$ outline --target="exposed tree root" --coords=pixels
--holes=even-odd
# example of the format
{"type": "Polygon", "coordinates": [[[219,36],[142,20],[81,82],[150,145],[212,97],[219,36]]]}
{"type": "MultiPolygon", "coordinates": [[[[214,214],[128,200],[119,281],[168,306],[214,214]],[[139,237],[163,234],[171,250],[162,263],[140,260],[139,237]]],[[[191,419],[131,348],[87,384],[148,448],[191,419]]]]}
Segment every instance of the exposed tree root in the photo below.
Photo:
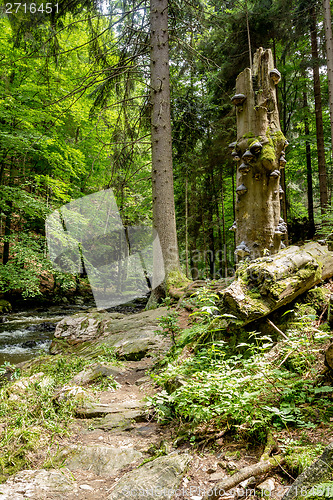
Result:
{"type": "Polygon", "coordinates": [[[278,466],[284,463],[285,459],[282,455],[277,455],[270,457],[270,453],[277,448],[276,442],[270,432],[267,437],[267,442],[263,453],[260,459],[260,461],[253,465],[242,468],[232,476],[219,482],[208,492],[204,498],[204,500],[217,500],[226,492],[232,488],[236,487],[240,483],[253,476],[261,475],[278,466]]]}

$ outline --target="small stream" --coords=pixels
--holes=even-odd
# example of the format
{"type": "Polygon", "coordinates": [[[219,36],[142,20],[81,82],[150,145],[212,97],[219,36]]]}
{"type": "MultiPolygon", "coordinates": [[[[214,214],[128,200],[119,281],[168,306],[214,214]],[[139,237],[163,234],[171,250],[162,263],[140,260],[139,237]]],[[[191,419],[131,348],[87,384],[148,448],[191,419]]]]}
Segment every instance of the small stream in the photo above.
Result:
{"type": "MultiPolygon", "coordinates": [[[[54,334],[57,323],[67,316],[80,312],[86,312],[94,307],[93,302],[86,305],[77,305],[53,306],[46,308],[39,308],[6,314],[0,317],[0,366],[5,362],[16,364],[48,353],[54,334]]],[[[139,298],[130,303],[114,307],[108,311],[120,312],[127,314],[138,312],[144,308],[147,298],[139,298]]]]}
{"type": "Polygon", "coordinates": [[[47,308],[41,308],[12,313],[1,316],[0,331],[0,365],[7,361],[13,365],[40,355],[48,353],[57,323],[67,316],[88,309],[88,306],[54,306],[47,308]]]}

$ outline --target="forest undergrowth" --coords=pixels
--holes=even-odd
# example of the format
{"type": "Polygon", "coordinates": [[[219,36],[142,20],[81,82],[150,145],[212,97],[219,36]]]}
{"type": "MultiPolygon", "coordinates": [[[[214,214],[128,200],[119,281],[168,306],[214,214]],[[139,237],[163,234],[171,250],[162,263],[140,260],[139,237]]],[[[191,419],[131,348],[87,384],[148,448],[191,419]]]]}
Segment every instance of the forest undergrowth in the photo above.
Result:
{"type": "MultiPolygon", "coordinates": [[[[273,433],[286,460],[286,466],[291,473],[298,474],[320,454],[325,446],[325,440],[308,439],[325,425],[325,433],[331,430],[333,420],[331,372],[324,364],[324,355],[333,335],[326,320],[327,299],[332,287],[332,283],[311,290],[294,304],[272,319],[282,334],[271,328],[266,321],[256,324],[257,328],[232,329],[226,332],[217,329],[218,319],[223,317],[218,308],[218,295],[206,287],[181,302],[183,307],[176,310],[169,299],[165,301],[169,308],[168,314],[161,318],[159,334],[170,336],[172,344],[170,351],[150,372],[156,386],[156,394],[147,398],[151,418],[175,429],[173,446],[178,447],[187,442],[200,452],[215,452],[219,436],[229,441],[251,447],[265,444],[269,430],[273,433]],[[180,327],[179,320],[181,316],[187,320],[187,328],[180,327]]],[[[38,461],[39,451],[43,449],[43,468],[53,468],[54,442],[69,435],[77,406],[83,399],[57,399],[58,389],[65,386],[92,361],[73,354],[41,357],[21,369],[6,364],[0,367],[0,444],[2,450],[0,464],[1,482],[22,468],[33,468],[38,461]],[[10,372],[12,381],[8,381],[3,377],[10,372]],[[53,450],[49,456],[45,449],[53,450]]],[[[95,381],[89,394],[93,400],[98,392],[114,385],[115,381],[111,377],[95,381]]],[[[114,353],[107,349],[96,361],[118,363],[114,353]]]]}
{"type": "MultiPolygon", "coordinates": [[[[164,335],[171,335],[174,341],[171,351],[158,370],[152,373],[153,378],[162,390],[149,399],[156,418],[161,422],[170,423],[179,428],[179,435],[185,435],[194,447],[207,442],[207,436],[231,436],[237,441],[264,443],[269,429],[276,434],[295,429],[308,432],[333,421],[331,373],[324,365],[324,355],[333,334],[325,319],[327,300],[330,284],[314,289],[279,315],[279,328],[281,335],[266,322],[259,324],[257,330],[249,328],[224,331],[214,328],[217,317],[222,317],[217,307],[219,296],[205,288],[199,291],[184,302],[183,307],[190,311],[188,328],[181,330],[177,325],[178,312],[170,307],[168,315],[160,320],[164,335]]],[[[322,450],[321,445],[300,450],[294,440],[288,440],[284,450],[288,454],[288,448],[297,449],[298,458],[292,457],[289,462],[298,472],[322,450]]],[[[213,445],[215,439],[208,440],[213,445]]]]}

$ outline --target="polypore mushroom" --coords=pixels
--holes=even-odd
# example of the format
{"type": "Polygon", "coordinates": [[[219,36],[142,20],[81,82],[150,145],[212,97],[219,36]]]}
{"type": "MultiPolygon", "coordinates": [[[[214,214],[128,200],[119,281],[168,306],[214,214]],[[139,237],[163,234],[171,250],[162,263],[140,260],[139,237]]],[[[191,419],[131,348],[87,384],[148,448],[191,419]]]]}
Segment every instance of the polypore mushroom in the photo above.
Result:
{"type": "Polygon", "coordinates": [[[261,142],[258,141],[254,143],[250,146],[250,152],[255,155],[256,155],[260,153],[263,146],[261,142]]]}
{"type": "Polygon", "coordinates": [[[246,185],[242,184],[236,189],[236,193],[240,195],[242,195],[246,193],[247,191],[246,185]]]}
{"type": "Polygon", "coordinates": [[[237,229],[237,225],[235,220],[233,224],[229,229],[229,230],[235,232],[237,229]]]}
{"type": "Polygon", "coordinates": [[[284,156],[282,155],[281,155],[279,160],[279,164],[280,168],[284,168],[287,162],[284,156]]]}
{"type": "Polygon", "coordinates": [[[279,223],[276,229],[276,231],[280,231],[282,234],[287,233],[287,225],[285,221],[281,218],[280,217],[279,223]]]}
{"type": "Polygon", "coordinates": [[[270,175],[270,177],[277,178],[280,176],[280,171],[276,169],[276,170],[273,171],[270,175]]]}
{"type": "Polygon", "coordinates": [[[236,106],[238,106],[242,105],[245,100],[246,100],[246,96],[243,94],[235,94],[231,99],[232,103],[236,106]]]}
{"type": "Polygon", "coordinates": [[[280,199],[282,199],[284,192],[281,186],[279,186],[279,195],[280,199]]]}
{"type": "Polygon", "coordinates": [[[244,163],[242,163],[239,167],[238,169],[239,173],[246,174],[249,172],[250,168],[250,166],[244,163]]]}
{"type": "Polygon", "coordinates": [[[227,146],[231,149],[234,149],[236,147],[237,143],[236,141],[231,143],[227,146]]]}
{"type": "Polygon", "coordinates": [[[233,160],[237,161],[241,159],[240,158],[237,152],[235,151],[234,150],[231,154],[233,158],[233,160]]]}
{"type": "Polygon", "coordinates": [[[235,252],[235,254],[240,257],[242,258],[246,256],[250,255],[250,249],[249,249],[244,241],[243,241],[236,247],[235,252]]]}
{"type": "Polygon", "coordinates": [[[246,163],[248,163],[254,159],[254,155],[250,150],[246,150],[242,157],[242,160],[246,163]]]}
{"type": "Polygon", "coordinates": [[[274,69],[270,71],[270,77],[275,85],[277,85],[281,79],[281,73],[276,69],[274,69]]]}

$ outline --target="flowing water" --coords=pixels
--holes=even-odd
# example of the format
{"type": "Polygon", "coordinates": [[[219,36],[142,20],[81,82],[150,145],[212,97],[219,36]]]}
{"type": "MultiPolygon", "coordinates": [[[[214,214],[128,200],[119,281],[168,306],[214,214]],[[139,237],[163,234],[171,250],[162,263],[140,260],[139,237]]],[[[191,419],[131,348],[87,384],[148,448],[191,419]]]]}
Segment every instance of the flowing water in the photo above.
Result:
{"type": "MultiPolygon", "coordinates": [[[[16,364],[49,352],[50,346],[54,335],[54,331],[57,323],[65,317],[78,312],[86,312],[95,306],[91,303],[87,305],[78,305],[52,306],[48,308],[40,308],[7,314],[0,316],[0,366],[5,362],[16,364]]],[[[109,311],[115,311],[125,313],[130,313],[139,312],[146,304],[147,298],[139,298],[130,303],[114,307],[109,311]]]]}
{"type": "Polygon", "coordinates": [[[1,316],[0,331],[0,366],[5,362],[15,364],[49,352],[56,324],[66,316],[70,315],[89,308],[86,306],[74,306],[53,306],[48,308],[38,309],[12,313],[1,316]]]}

